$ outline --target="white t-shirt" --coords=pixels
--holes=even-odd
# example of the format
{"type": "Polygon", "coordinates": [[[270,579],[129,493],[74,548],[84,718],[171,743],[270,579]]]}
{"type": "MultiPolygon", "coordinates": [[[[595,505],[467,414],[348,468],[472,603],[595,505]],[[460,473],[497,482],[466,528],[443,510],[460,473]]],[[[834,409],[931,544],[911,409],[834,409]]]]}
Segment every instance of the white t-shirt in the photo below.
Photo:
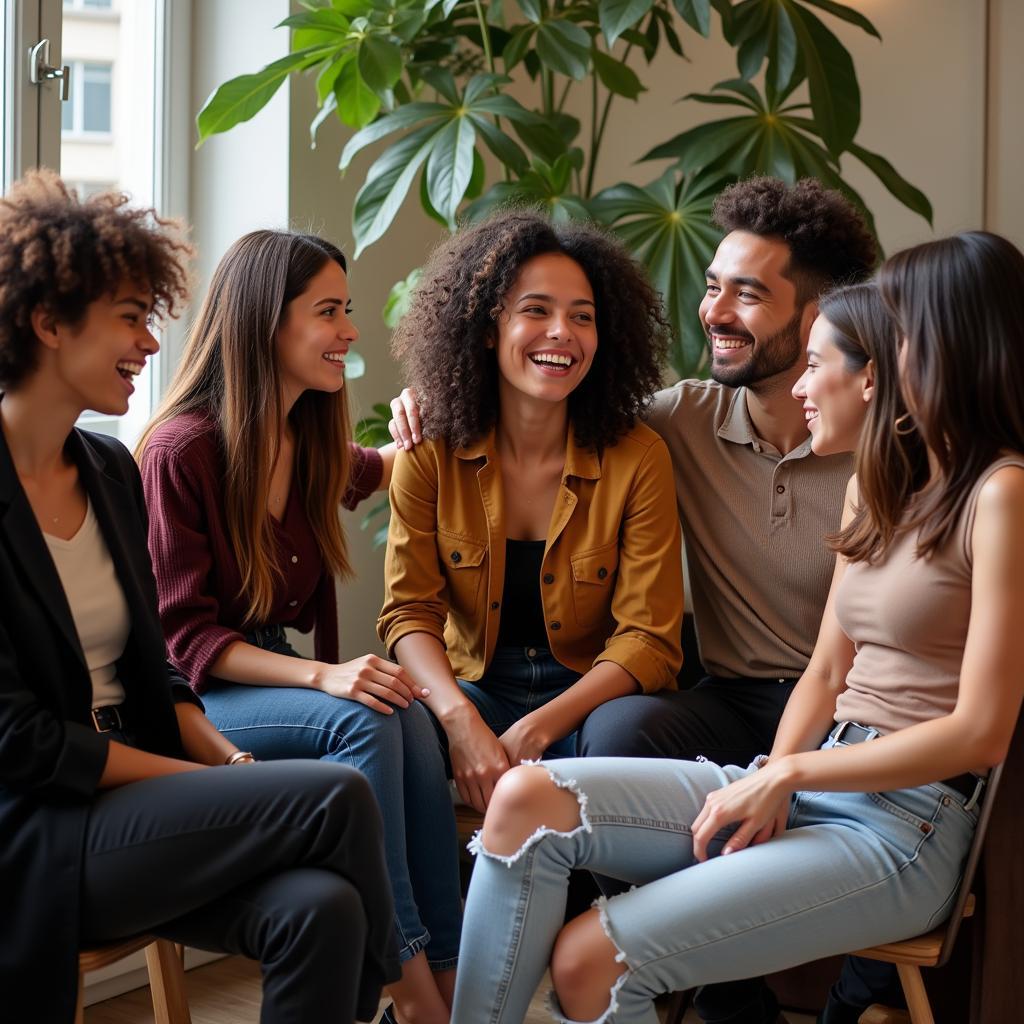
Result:
{"type": "Polygon", "coordinates": [[[117,677],[117,662],[123,654],[131,626],[129,609],[106,543],[90,503],[82,525],[73,538],[67,540],[43,534],[61,580],[90,674],[92,683],[92,707],[121,704],[125,697],[124,689],[117,677]]]}

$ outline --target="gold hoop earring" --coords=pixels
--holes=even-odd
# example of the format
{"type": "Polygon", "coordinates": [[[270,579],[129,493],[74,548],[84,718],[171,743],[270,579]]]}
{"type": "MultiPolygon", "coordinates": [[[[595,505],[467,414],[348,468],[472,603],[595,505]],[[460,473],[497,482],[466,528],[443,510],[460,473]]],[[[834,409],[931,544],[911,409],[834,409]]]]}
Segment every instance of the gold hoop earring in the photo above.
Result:
{"type": "Polygon", "coordinates": [[[898,417],[893,424],[894,433],[898,436],[907,436],[915,432],[917,428],[911,417],[911,413],[907,412],[898,417]]]}

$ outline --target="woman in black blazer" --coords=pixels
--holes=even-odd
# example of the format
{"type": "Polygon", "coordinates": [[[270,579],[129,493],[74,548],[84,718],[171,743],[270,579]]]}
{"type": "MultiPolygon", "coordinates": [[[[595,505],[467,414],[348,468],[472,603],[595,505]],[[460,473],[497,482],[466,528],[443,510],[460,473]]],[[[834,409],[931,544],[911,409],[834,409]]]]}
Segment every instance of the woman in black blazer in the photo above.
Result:
{"type": "Polygon", "coordinates": [[[188,247],[171,225],[111,194],[80,203],[51,172],[29,174],[0,205],[0,838],[0,1017],[55,1022],[73,1019],[79,947],[150,931],[197,947],[247,955],[263,961],[263,1022],[348,1020],[373,1016],[381,985],[398,977],[378,812],[366,782],[354,770],[319,762],[256,764],[213,729],[188,687],[170,688],[146,538],[146,519],[139,476],[129,453],[117,440],[73,428],[84,409],[115,415],[126,412],[134,378],[158,346],[148,327],[153,313],[170,315],[185,297],[188,247]]]}

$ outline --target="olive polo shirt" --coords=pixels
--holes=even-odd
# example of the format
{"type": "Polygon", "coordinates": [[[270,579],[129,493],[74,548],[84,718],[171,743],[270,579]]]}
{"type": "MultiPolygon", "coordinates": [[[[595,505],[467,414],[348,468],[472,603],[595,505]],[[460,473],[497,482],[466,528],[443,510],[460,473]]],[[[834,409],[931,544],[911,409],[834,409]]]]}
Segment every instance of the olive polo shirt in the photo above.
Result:
{"type": "Polygon", "coordinates": [[[713,381],[685,380],[657,394],[646,422],[665,439],[673,462],[678,509],[683,531],[700,655],[705,669],[714,677],[797,678],[804,670],[814,646],[833,571],[834,555],[823,539],[839,528],[846,486],[853,472],[852,455],[814,456],[808,440],[784,456],[757,436],[747,408],[745,388],[732,389],[713,381]]]}

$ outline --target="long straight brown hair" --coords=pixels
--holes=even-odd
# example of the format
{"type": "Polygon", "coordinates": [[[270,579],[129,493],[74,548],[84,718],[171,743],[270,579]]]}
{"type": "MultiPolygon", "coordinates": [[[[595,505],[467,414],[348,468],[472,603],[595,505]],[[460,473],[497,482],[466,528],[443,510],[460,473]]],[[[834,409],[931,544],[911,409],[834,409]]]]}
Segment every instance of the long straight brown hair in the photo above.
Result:
{"type": "Polygon", "coordinates": [[[921,245],[893,255],[879,270],[879,293],[895,320],[904,348],[899,383],[914,425],[937,468],[913,495],[896,504],[877,524],[879,529],[919,530],[918,555],[925,558],[950,543],[971,492],[982,473],[1004,449],[1024,454],[1024,345],[1019,338],[1024,320],[1024,255],[1005,238],[976,230],[921,245]]]}
{"type": "Polygon", "coordinates": [[[843,356],[846,369],[855,374],[872,362],[874,370],[874,390],[855,455],[855,470],[860,500],[851,523],[828,539],[832,547],[851,562],[878,560],[892,540],[899,515],[912,494],[927,479],[928,467],[926,450],[918,432],[894,429],[894,424],[907,422],[907,410],[899,385],[897,329],[874,281],[839,288],[818,299],[819,313],[832,329],[832,341],[843,356]]]}
{"type": "MultiPolygon", "coordinates": [[[[166,395],[136,447],[136,458],[141,461],[148,440],[161,424],[184,413],[205,413],[218,423],[225,468],[225,511],[227,528],[242,577],[241,596],[248,601],[247,626],[265,624],[272,609],[275,583],[280,574],[268,502],[272,472],[278,456],[282,412],[276,338],[287,305],[307,288],[311,279],[332,259],[346,271],[345,257],[335,246],[316,236],[283,231],[260,230],[247,234],[234,243],[218,264],[200,312],[191,330],[179,367],[166,395]]],[[[345,388],[334,394],[308,390],[297,399],[288,416],[295,436],[294,485],[300,488],[305,510],[329,571],[342,579],[352,574],[338,508],[349,482],[351,463],[348,443],[351,435],[345,388]]]]}

